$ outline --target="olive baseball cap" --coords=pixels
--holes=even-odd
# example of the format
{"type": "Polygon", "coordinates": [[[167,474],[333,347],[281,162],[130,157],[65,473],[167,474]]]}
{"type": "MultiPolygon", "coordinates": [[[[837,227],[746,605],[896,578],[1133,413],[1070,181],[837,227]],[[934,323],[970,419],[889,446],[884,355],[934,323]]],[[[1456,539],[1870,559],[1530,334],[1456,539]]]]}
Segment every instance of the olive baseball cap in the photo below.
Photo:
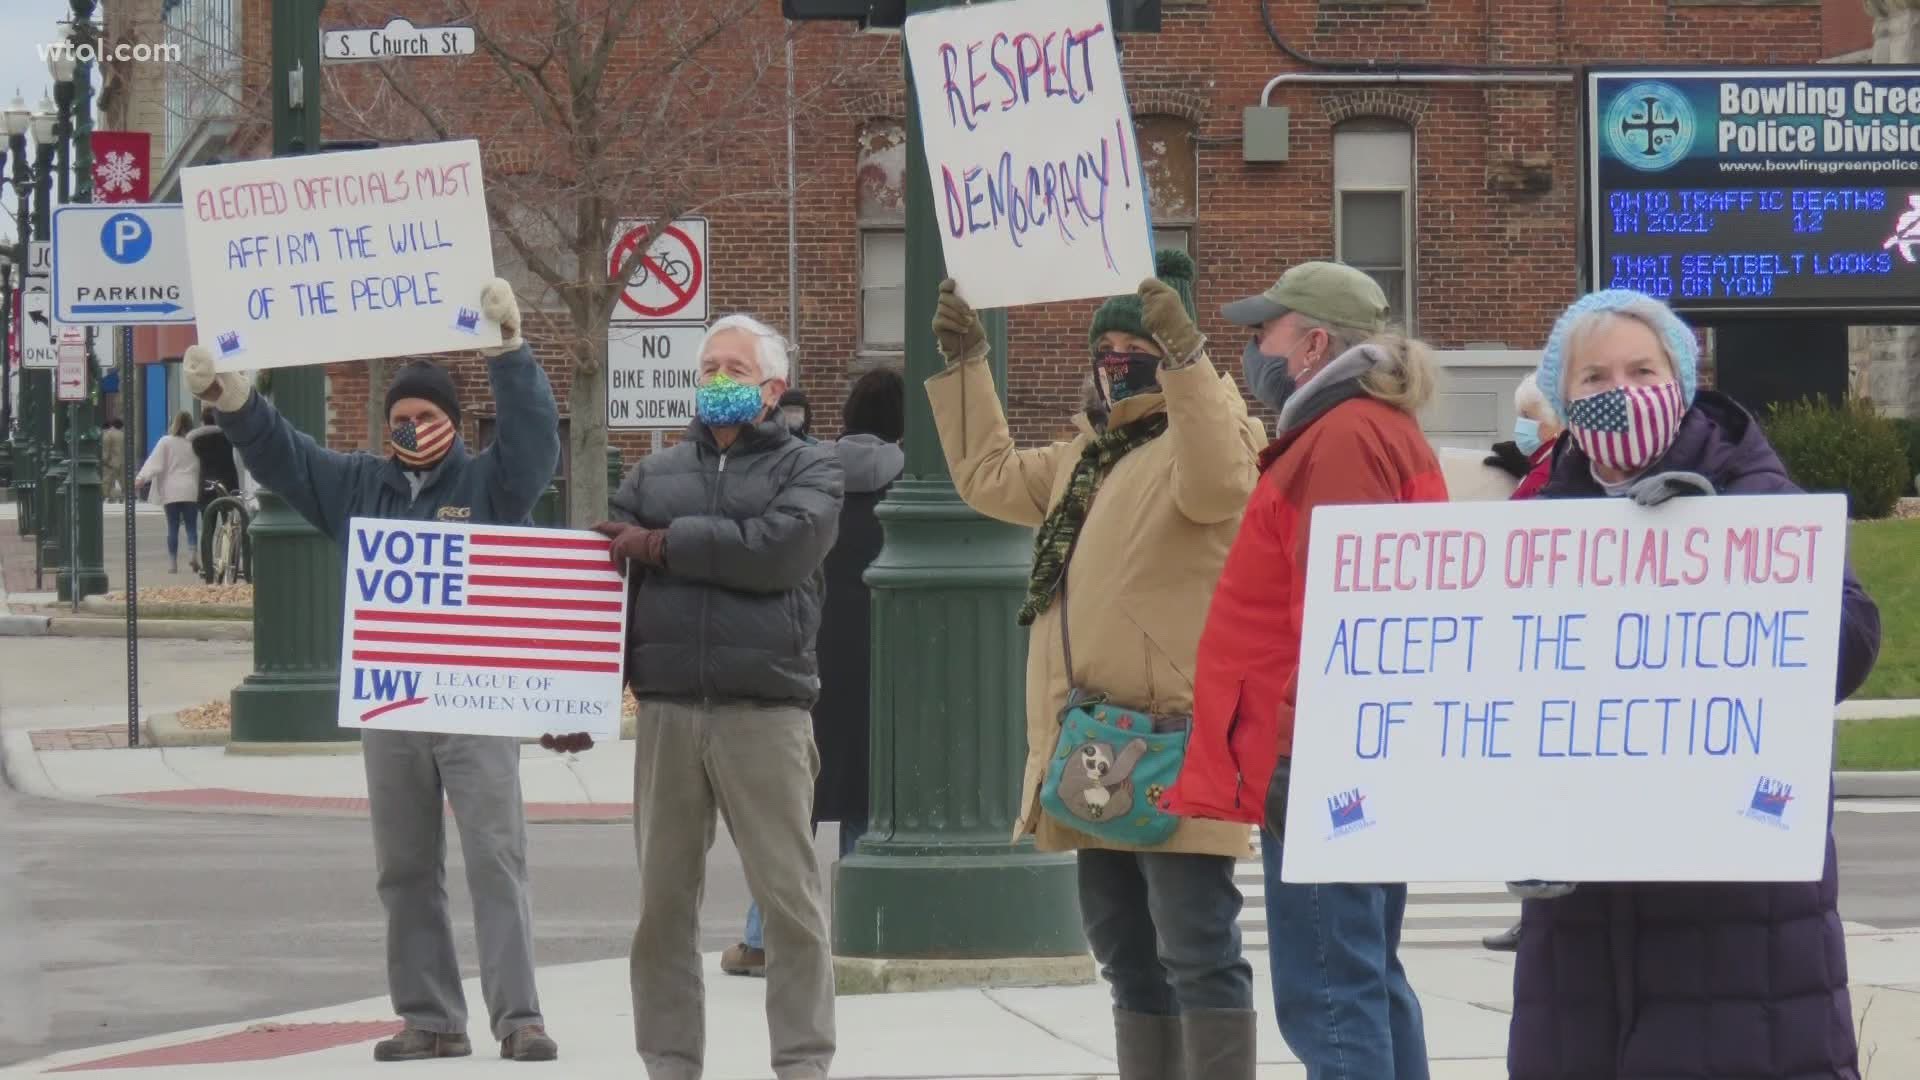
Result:
{"type": "Polygon", "coordinates": [[[1344,264],[1324,261],[1309,261],[1290,268],[1265,292],[1223,305],[1222,316],[1238,325],[1255,327],[1293,312],[1336,326],[1376,333],[1385,328],[1390,308],[1384,292],[1368,274],[1344,264]]]}

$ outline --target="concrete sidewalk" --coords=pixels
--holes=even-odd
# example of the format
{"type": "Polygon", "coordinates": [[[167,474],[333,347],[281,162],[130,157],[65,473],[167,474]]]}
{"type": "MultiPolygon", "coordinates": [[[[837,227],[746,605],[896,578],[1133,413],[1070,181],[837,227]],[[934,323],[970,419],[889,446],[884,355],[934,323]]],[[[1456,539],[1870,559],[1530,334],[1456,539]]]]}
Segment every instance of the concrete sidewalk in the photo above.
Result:
{"type": "MultiPolygon", "coordinates": [[[[965,990],[839,998],[839,1051],[833,1072],[838,1078],[1102,1078],[1114,1076],[1109,1000],[1103,985],[1064,988],[965,990]]],[[[375,997],[341,1006],[78,1051],[0,1070],[6,1080],[62,1071],[109,1069],[128,1077],[252,1078],[267,1074],[291,1080],[360,1077],[372,1067],[370,1046],[394,1027],[385,997],[375,997]]],[[[1503,1076],[1512,964],[1509,956],[1481,952],[1413,950],[1405,959],[1422,1000],[1435,1080],[1490,1080],[1503,1076]]],[[[539,982],[550,1029],[563,1048],[556,1076],[628,1079],[643,1074],[633,1049],[625,959],[543,968],[539,982]]],[[[1862,935],[1849,938],[1856,1016],[1864,1015],[1862,1060],[1873,1059],[1865,1080],[1900,1080],[1920,1074],[1920,933],[1862,935]]],[[[707,961],[709,1079],[745,1080],[770,1076],[763,1007],[764,981],[723,977],[713,955],[707,961]]],[[[495,1045],[476,1036],[474,1059],[408,1066],[409,1071],[456,1070],[443,1075],[525,1075],[526,1066],[499,1061],[495,1045]]],[[[1259,1075],[1270,1080],[1305,1077],[1269,1019],[1262,1019],[1259,1075]]],[[[1256,962],[1256,1001],[1271,1001],[1264,966],[1256,962]]],[[[478,983],[467,983],[469,1001],[480,1002],[478,983]]],[[[470,1033],[485,1036],[483,1022],[470,1033]]]]}

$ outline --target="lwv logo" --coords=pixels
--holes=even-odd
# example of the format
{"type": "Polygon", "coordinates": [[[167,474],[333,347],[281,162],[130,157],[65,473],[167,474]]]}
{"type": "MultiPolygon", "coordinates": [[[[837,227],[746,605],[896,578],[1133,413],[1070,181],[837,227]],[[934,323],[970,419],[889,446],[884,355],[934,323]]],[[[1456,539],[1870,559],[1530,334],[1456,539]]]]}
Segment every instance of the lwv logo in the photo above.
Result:
{"type": "Polygon", "coordinates": [[[1330,795],[1326,800],[1333,829],[1331,837],[1338,837],[1372,826],[1375,822],[1367,818],[1365,807],[1366,796],[1361,789],[1356,788],[1330,795]]]}

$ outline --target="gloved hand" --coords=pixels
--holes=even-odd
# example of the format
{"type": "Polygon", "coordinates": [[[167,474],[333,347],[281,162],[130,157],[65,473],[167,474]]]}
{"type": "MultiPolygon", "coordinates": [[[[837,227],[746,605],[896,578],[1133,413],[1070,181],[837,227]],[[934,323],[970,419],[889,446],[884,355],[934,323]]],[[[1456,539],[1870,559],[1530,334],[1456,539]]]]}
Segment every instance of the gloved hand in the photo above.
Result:
{"type": "Polygon", "coordinates": [[[1637,505],[1647,508],[1658,507],[1678,495],[1712,495],[1717,494],[1710,481],[1699,473],[1685,471],[1669,471],[1645,476],[1634,482],[1628,489],[1627,494],[1637,505]]]}
{"type": "Polygon", "coordinates": [[[592,749],[595,744],[591,735],[583,732],[563,735],[543,734],[539,742],[543,748],[559,753],[576,753],[592,749]]]}
{"type": "Polygon", "coordinates": [[[950,278],[941,282],[936,314],[932,326],[941,351],[948,365],[985,358],[988,352],[985,328],[978,315],[957,293],[957,283],[950,278]]]}
{"type": "Polygon", "coordinates": [[[1175,290],[1158,279],[1150,278],[1140,284],[1138,291],[1142,304],[1143,323],[1164,353],[1163,365],[1171,367],[1183,365],[1197,358],[1204,349],[1206,339],[1194,324],[1175,290]]]}
{"type": "Polygon", "coordinates": [[[656,567],[664,567],[667,531],[662,529],[648,529],[640,526],[604,521],[594,526],[593,530],[611,541],[610,557],[615,568],[624,571],[629,560],[656,567]]]}
{"type": "Polygon", "coordinates": [[[1543,881],[1536,879],[1530,879],[1522,881],[1506,882],[1508,892],[1520,899],[1543,900],[1557,899],[1573,893],[1577,887],[1576,883],[1543,881]]]}
{"type": "Polygon", "coordinates": [[[217,410],[224,413],[237,412],[246,405],[252,393],[252,388],[244,377],[234,372],[215,372],[213,350],[203,345],[196,344],[188,348],[183,357],[183,371],[189,391],[197,398],[208,402],[217,410]]]}
{"type": "Polygon", "coordinates": [[[481,308],[484,317],[499,324],[502,340],[500,347],[480,349],[485,356],[493,357],[518,348],[524,344],[521,334],[521,314],[512,288],[506,280],[495,277],[482,289],[481,308]]]}

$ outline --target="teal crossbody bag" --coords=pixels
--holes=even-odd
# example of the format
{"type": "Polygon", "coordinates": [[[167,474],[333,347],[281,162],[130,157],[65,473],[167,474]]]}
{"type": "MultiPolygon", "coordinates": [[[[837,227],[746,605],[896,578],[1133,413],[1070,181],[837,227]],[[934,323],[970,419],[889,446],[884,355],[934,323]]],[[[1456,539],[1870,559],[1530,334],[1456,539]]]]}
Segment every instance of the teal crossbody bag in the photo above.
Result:
{"type": "Polygon", "coordinates": [[[1086,693],[1073,685],[1065,575],[1063,570],[1059,600],[1063,652],[1070,689],[1060,716],[1060,732],[1040,790],[1041,807],[1061,824],[1103,840],[1135,847],[1156,847],[1171,838],[1181,819],[1160,809],[1161,798],[1177,777],[1183,760],[1189,722],[1187,717],[1154,717],[1147,713],[1108,704],[1104,695],[1086,693]]]}

